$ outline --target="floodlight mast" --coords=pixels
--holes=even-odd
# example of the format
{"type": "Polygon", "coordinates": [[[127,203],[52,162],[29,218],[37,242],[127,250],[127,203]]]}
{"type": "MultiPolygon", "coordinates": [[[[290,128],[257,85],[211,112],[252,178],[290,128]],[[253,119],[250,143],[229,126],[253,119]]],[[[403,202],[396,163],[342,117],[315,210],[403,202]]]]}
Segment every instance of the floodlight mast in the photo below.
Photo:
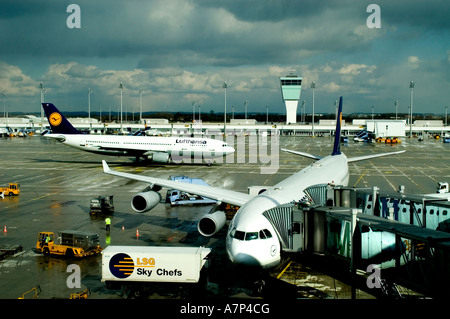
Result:
{"type": "Polygon", "coordinates": [[[227,82],[225,82],[223,83],[224,93],[224,136],[226,136],[226,117],[227,101],[227,86],[228,88],[227,82]]]}
{"type": "Polygon", "coordinates": [[[412,123],[413,117],[412,119],[413,109],[413,95],[414,85],[414,81],[410,81],[409,87],[410,89],[410,138],[412,138],[412,123]]]}
{"type": "Polygon", "coordinates": [[[120,82],[119,86],[120,90],[120,129],[121,133],[120,134],[124,133],[123,132],[122,121],[122,116],[123,104],[122,106],[123,99],[122,101],[123,95],[123,82],[120,82]]]}

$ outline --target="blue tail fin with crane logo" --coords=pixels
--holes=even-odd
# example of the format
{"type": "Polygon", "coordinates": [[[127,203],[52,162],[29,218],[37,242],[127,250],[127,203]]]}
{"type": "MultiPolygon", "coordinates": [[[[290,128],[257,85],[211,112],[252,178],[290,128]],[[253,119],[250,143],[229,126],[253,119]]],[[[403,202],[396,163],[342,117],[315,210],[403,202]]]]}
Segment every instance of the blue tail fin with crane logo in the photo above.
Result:
{"type": "Polygon", "coordinates": [[[341,154],[340,147],[341,126],[342,120],[342,108],[343,98],[341,95],[339,102],[338,110],[337,114],[336,123],[335,137],[333,151],[331,155],[333,155],[332,156],[341,154]]]}

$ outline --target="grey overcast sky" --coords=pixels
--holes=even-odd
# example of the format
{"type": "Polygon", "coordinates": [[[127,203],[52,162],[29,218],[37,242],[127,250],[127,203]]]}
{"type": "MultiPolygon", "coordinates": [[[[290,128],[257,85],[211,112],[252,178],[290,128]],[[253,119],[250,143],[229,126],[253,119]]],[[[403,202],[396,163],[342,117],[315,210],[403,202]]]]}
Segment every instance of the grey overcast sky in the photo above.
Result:
{"type": "Polygon", "coordinates": [[[129,111],[139,108],[139,89],[142,89],[143,111],[173,111],[192,112],[192,101],[201,106],[201,112],[224,112],[224,81],[228,82],[227,111],[243,112],[246,99],[249,112],[265,112],[267,105],[270,112],[284,113],[285,109],[281,96],[279,78],[293,70],[304,79],[300,100],[306,100],[306,111],[311,112],[312,99],[311,82],[316,82],[315,97],[316,112],[334,113],[334,101],[344,95],[344,113],[371,112],[372,105],[376,112],[395,112],[394,101],[399,100],[399,112],[408,112],[410,92],[409,81],[414,80],[414,113],[432,112],[443,114],[450,98],[450,0],[404,1],[320,0],[316,1],[296,0],[133,0],[129,1],[45,0],[2,0],[0,6],[0,92],[4,94],[7,112],[40,112],[39,82],[43,81],[45,88],[45,101],[55,103],[62,111],[88,111],[88,89],[92,89],[90,106],[93,111],[113,109],[120,105],[119,83],[123,82],[123,102],[129,111]],[[381,28],[369,28],[366,21],[372,13],[366,9],[373,2],[380,7],[381,28]],[[80,20],[74,20],[73,11],[67,12],[67,7],[73,3],[80,7],[80,20]],[[81,28],[68,28],[67,19],[73,22],[79,21],[81,28]]]}

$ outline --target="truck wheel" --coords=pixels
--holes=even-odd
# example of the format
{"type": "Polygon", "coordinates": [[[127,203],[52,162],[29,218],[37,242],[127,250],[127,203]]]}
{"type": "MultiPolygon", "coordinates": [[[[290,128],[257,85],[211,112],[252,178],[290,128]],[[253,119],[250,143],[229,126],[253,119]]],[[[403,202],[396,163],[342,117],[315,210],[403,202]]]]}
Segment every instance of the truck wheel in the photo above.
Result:
{"type": "Polygon", "coordinates": [[[15,194],[13,192],[8,192],[10,193],[7,195],[12,196],[15,194]]]}
{"type": "Polygon", "coordinates": [[[73,257],[74,255],[74,253],[72,249],[67,249],[65,255],[67,257],[73,257]]]}
{"type": "Polygon", "coordinates": [[[49,248],[45,247],[43,250],[43,254],[45,255],[49,255],[50,251],[49,253],[49,248]]]}

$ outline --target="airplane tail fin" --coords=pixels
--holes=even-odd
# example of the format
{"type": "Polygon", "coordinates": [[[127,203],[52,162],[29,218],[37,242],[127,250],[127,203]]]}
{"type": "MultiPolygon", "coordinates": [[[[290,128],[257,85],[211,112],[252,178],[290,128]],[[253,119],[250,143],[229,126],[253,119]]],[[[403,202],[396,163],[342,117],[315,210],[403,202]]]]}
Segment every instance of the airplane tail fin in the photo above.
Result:
{"type": "Polygon", "coordinates": [[[343,97],[341,96],[339,101],[339,105],[336,120],[336,125],[335,136],[334,145],[333,149],[332,156],[341,154],[340,147],[341,128],[342,116],[342,109],[343,97]]]}
{"type": "Polygon", "coordinates": [[[70,134],[81,134],[81,132],[76,129],[55,106],[51,103],[42,103],[43,108],[53,133],[70,134]]]}

